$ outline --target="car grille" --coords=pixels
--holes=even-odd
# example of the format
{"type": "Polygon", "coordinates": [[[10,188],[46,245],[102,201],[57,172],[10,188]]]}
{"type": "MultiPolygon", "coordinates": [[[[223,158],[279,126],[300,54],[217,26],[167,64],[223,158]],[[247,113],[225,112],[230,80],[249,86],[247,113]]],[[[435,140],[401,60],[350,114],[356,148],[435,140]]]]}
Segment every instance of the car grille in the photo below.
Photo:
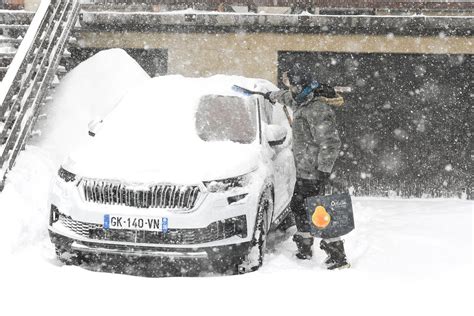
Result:
{"type": "Polygon", "coordinates": [[[70,217],[60,213],[59,216],[59,221],[62,225],[66,227],[75,233],[84,237],[88,238],[90,235],[90,231],[96,229],[100,228],[103,226],[99,224],[86,223],[74,220],[70,217]]]}
{"type": "Polygon", "coordinates": [[[70,217],[60,213],[59,216],[59,222],[70,230],[83,237],[98,240],[118,242],[179,245],[191,245],[211,242],[237,236],[243,238],[247,238],[247,227],[246,216],[244,215],[215,222],[204,228],[190,229],[169,229],[166,233],[162,232],[108,229],[104,229],[102,225],[98,224],[86,223],[74,220],[70,217]]]}
{"type": "Polygon", "coordinates": [[[90,202],[113,205],[123,205],[140,208],[161,208],[185,210],[189,210],[193,208],[200,194],[200,190],[198,186],[155,185],[143,188],[131,188],[124,185],[92,180],[83,180],[81,183],[85,200],[90,202]]]}

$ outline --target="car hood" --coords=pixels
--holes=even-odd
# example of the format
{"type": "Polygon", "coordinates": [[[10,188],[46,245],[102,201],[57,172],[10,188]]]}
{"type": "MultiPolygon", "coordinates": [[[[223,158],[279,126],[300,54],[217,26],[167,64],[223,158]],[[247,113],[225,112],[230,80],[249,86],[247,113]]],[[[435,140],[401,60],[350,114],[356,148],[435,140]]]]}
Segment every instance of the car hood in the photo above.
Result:
{"type": "Polygon", "coordinates": [[[231,142],[203,142],[198,146],[174,146],[174,148],[157,148],[153,145],[143,148],[137,148],[132,144],[128,146],[124,145],[118,148],[102,146],[98,143],[92,143],[70,155],[63,167],[67,170],[85,178],[98,179],[104,179],[129,183],[170,183],[191,184],[234,177],[248,173],[256,169],[261,158],[258,144],[242,144],[231,142]]]}

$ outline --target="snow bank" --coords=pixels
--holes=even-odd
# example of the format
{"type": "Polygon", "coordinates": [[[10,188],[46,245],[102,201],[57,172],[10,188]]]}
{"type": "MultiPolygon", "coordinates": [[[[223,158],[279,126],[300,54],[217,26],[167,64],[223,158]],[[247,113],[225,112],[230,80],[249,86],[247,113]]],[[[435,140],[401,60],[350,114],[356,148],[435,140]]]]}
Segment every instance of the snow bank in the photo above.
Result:
{"type": "MultiPolygon", "coordinates": [[[[346,237],[345,247],[354,268],[340,271],[326,271],[321,264],[325,256],[315,244],[313,260],[307,261],[295,260],[295,246],[291,239],[292,231],[272,237],[264,266],[258,272],[234,277],[168,278],[151,279],[113,274],[91,272],[80,267],[59,265],[54,259],[54,253],[45,236],[37,235],[35,242],[23,242],[22,251],[5,255],[0,263],[0,278],[3,284],[0,308],[0,315],[23,315],[30,314],[63,315],[66,309],[68,315],[83,315],[88,309],[97,314],[128,315],[146,314],[158,307],[161,314],[183,315],[188,314],[223,315],[305,315],[313,312],[322,315],[471,315],[470,283],[472,279],[472,202],[457,200],[396,200],[368,199],[354,199],[357,229],[346,237]]],[[[18,219],[12,225],[32,226],[34,221],[17,214],[18,219]]]]}
{"type": "Polygon", "coordinates": [[[47,119],[40,122],[37,127],[41,130],[43,136],[40,140],[42,147],[55,155],[55,161],[60,163],[68,153],[88,139],[88,124],[92,119],[102,118],[113,109],[127,92],[150,78],[137,62],[121,49],[112,49],[100,52],[79,65],[63,78],[55,94],[52,103],[46,106],[47,119]]]}
{"type": "Polygon", "coordinates": [[[50,153],[37,147],[29,146],[26,151],[21,154],[14,169],[9,175],[6,187],[0,195],[0,213],[5,224],[0,231],[0,253],[8,256],[29,247],[36,247],[40,241],[46,240],[47,234],[46,230],[48,218],[47,207],[47,199],[51,176],[56,169],[51,162],[50,153]]]}

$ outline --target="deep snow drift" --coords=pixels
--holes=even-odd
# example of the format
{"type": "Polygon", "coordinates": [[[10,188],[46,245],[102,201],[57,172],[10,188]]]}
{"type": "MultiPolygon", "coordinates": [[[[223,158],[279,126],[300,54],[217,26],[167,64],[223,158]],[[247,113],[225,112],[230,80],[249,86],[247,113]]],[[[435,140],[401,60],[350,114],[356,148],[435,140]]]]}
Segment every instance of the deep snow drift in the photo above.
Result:
{"type": "Polygon", "coordinates": [[[55,156],[56,161],[61,161],[75,148],[82,145],[84,141],[88,139],[88,123],[92,120],[103,118],[117,105],[127,92],[142,84],[150,78],[137,62],[121,49],[112,49],[106,51],[102,51],[82,63],[65,76],[54,95],[54,100],[45,109],[46,119],[40,120],[36,128],[41,131],[41,147],[46,149],[55,156]]]}
{"type": "Polygon", "coordinates": [[[118,49],[96,56],[98,63],[85,63],[67,76],[58,91],[48,117],[43,122],[43,134],[32,141],[21,155],[7,182],[4,192],[0,194],[0,210],[2,225],[0,232],[0,315],[38,315],[131,314],[168,314],[271,315],[302,314],[349,315],[469,315],[473,312],[471,303],[473,202],[450,199],[417,200],[362,198],[354,199],[356,230],[346,237],[346,249],[353,268],[339,271],[325,271],[320,264],[325,255],[315,246],[315,258],[306,262],[297,261],[294,256],[295,247],[291,240],[292,228],[285,234],[274,234],[263,267],[257,272],[240,276],[212,276],[196,278],[147,278],[89,271],[80,267],[63,266],[57,262],[47,234],[47,194],[50,180],[63,156],[87,135],[87,123],[93,117],[102,115],[113,107],[125,89],[147,79],[140,69],[118,49]],[[119,85],[120,89],[110,89],[103,76],[119,85]],[[97,105],[105,103],[109,106],[96,112],[97,105]],[[46,131],[44,123],[55,128],[46,131]],[[70,89],[78,89],[76,94],[69,93],[70,89]],[[121,74],[113,73],[124,68],[121,74]],[[102,68],[106,60],[109,66],[102,68]],[[96,90],[95,95],[87,93],[96,90]]]}

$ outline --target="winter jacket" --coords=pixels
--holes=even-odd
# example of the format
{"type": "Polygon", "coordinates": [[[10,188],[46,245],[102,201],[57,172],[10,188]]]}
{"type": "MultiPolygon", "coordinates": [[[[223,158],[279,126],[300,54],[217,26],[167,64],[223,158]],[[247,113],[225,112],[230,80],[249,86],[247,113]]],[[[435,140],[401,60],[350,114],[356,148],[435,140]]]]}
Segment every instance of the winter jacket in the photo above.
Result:
{"type": "Polygon", "coordinates": [[[286,90],[281,90],[270,93],[270,99],[283,104],[289,107],[293,110],[293,151],[295,158],[297,173],[297,178],[310,179],[317,179],[317,170],[328,173],[332,171],[335,162],[338,156],[341,143],[336,126],[335,115],[333,107],[342,105],[344,101],[342,97],[338,95],[334,98],[317,97],[312,94],[308,95],[304,102],[297,104],[293,98],[291,92],[286,90]]]}

